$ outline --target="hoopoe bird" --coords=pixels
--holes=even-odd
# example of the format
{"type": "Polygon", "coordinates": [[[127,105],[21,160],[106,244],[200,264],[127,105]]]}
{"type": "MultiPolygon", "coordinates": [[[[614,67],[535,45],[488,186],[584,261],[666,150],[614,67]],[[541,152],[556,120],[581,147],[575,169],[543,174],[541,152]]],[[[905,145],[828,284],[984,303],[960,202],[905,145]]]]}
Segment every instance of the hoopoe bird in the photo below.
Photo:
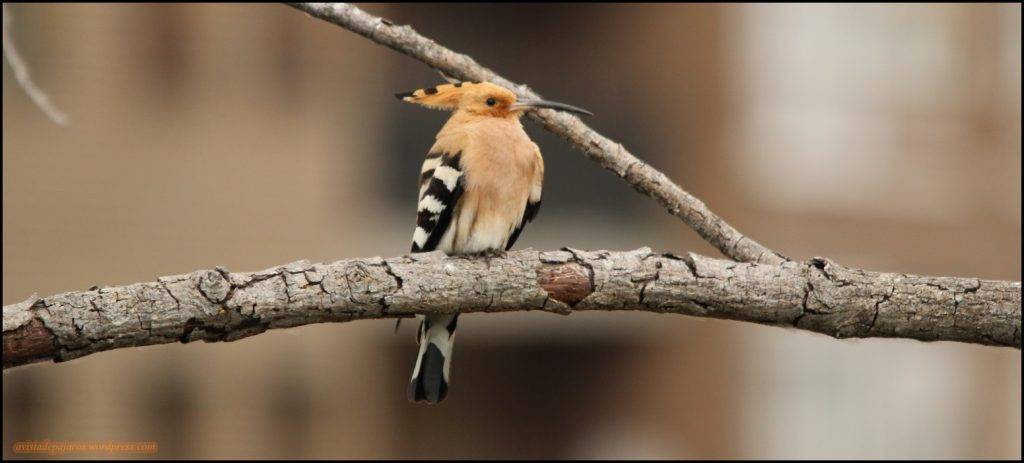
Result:
{"type": "MultiPolygon", "coordinates": [[[[511,249],[526,224],[537,215],[541,201],[544,166],[539,148],[525,133],[519,118],[529,109],[546,108],[590,115],[588,111],[566,104],[548,101],[518,99],[513,92],[489,82],[459,82],[395,94],[399,99],[434,109],[453,111],[452,115],[439,132],[421,167],[416,226],[412,241],[412,253],[439,250],[449,255],[495,253],[511,249]]],[[[419,351],[408,389],[408,400],[435,404],[447,397],[454,336],[458,318],[458,313],[449,315],[427,315],[422,318],[417,335],[419,351]]]]}

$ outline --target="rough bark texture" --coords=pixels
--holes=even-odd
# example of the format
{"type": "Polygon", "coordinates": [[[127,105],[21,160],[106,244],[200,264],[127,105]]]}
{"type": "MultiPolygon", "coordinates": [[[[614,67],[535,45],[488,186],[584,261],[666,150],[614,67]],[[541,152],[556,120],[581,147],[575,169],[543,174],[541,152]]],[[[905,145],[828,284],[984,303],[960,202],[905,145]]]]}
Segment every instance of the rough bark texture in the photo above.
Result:
{"type": "MultiPolygon", "coordinates": [[[[638,191],[656,200],[672,214],[682,220],[725,255],[737,261],[776,264],[788,260],[784,256],[763,246],[742,234],[715,214],[700,200],[687,192],[670,180],[666,175],[637,158],[621,145],[596,132],[572,114],[550,110],[539,110],[528,113],[530,117],[539,122],[548,130],[564,138],[590,158],[629,183],[638,191]]],[[[293,7],[354,32],[420,61],[448,76],[462,80],[487,81],[503,86],[526,98],[541,98],[538,94],[525,85],[516,84],[481,65],[468,55],[457,53],[419,34],[410,26],[396,25],[382,18],[371,15],[353,5],[341,3],[292,3],[293,7]]]]}
{"type": "Polygon", "coordinates": [[[162,278],[152,282],[62,294],[3,307],[4,368],[45,360],[63,361],[110,349],[176,342],[236,340],[272,329],[316,323],[403,317],[418,313],[485,312],[538,310],[561,314],[589,310],[631,310],[729,319],[800,328],[837,337],[898,337],[925,341],[942,340],[1021,348],[1021,286],[1019,282],[926,277],[848,269],[825,259],[769,265],[713,259],[692,254],[685,257],[654,253],[647,248],[626,252],[564,250],[547,252],[518,251],[494,258],[447,257],[438,252],[390,258],[350,259],[322,265],[302,261],[258,272],[233,273],[221,268],[162,278]]]}

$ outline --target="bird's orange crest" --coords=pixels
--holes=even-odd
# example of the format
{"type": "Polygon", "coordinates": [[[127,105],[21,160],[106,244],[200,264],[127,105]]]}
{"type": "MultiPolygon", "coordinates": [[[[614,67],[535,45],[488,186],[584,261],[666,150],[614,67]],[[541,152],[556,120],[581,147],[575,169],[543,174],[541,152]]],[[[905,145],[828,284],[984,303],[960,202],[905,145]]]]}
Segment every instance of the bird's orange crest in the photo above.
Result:
{"type": "Polygon", "coordinates": [[[516,100],[515,94],[504,88],[488,82],[457,82],[419,89],[409,92],[395,94],[399,99],[424,106],[432,109],[449,110],[466,110],[472,112],[484,113],[496,115],[509,112],[511,106],[516,100]]]}
{"type": "Polygon", "coordinates": [[[567,104],[535,99],[536,100],[517,99],[516,94],[505,88],[489,82],[457,82],[419,89],[409,92],[394,94],[399,99],[434,109],[457,111],[469,113],[477,116],[506,117],[519,117],[528,109],[552,109],[590,115],[588,111],[567,104]]]}

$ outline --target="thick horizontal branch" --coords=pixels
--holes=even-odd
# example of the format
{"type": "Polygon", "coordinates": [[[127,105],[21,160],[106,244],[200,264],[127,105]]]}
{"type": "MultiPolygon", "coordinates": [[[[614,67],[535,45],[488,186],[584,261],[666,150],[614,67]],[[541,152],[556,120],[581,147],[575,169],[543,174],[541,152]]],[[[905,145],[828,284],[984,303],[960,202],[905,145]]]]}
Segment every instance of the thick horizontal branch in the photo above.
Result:
{"type": "Polygon", "coordinates": [[[594,310],[641,311],[718,318],[794,327],[840,338],[889,337],[955,341],[1021,348],[1021,283],[963,278],[925,277],[849,269],[825,259],[769,265],[713,259],[692,254],[685,257],[654,253],[647,248],[626,252],[561,250],[548,252],[516,251],[501,257],[448,257],[438,252],[390,258],[349,259],[321,265],[302,261],[254,273],[232,273],[222,268],[160,278],[156,281],[38,298],[3,307],[3,368],[46,360],[63,361],[110,349],[176,342],[236,340],[272,329],[324,322],[405,317],[419,313],[544,311],[561,314],[594,310]]]}
{"type": "MultiPolygon", "coordinates": [[[[620,144],[598,133],[572,114],[549,110],[530,111],[530,117],[539,122],[548,130],[564,138],[591,159],[629,183],[638,191],[656,200],[672,214],[687,224],[703,238],[727,256],[737,261],[776,264],[788,259],[745,236],[711,211],[703,202],[674,183],[664,174],[636,157],[620,144]]],[[[290,5],[314,16],[342,27],[418,60],[454,78],[473,81],[488,81],[505,87],[526,98],[541,98],[538,94],[525,85],[516,84],[481,65],[468,55],[457,53],[419,34],[410,26],[394,24],[382,18],[371,15],[353,5],[342,3],[294,3],[290,5]]]]}

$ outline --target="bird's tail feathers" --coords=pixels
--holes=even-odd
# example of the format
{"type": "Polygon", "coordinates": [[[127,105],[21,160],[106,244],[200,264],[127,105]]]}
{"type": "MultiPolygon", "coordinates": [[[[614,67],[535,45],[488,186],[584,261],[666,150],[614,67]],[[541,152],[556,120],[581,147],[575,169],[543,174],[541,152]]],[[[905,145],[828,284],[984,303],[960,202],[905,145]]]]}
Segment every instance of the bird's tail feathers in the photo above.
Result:
{"type": "Polygon", "coordinates": [[[431,404],[436,404],[443,400],[447,393],[449,381],[449,373],[454,335],[457,322],[458,314],[451,315],[427,315],[421,322],[418,334],[420,349],[408,389],[408,399],[413,402],[424,401],[431,404]]]}

